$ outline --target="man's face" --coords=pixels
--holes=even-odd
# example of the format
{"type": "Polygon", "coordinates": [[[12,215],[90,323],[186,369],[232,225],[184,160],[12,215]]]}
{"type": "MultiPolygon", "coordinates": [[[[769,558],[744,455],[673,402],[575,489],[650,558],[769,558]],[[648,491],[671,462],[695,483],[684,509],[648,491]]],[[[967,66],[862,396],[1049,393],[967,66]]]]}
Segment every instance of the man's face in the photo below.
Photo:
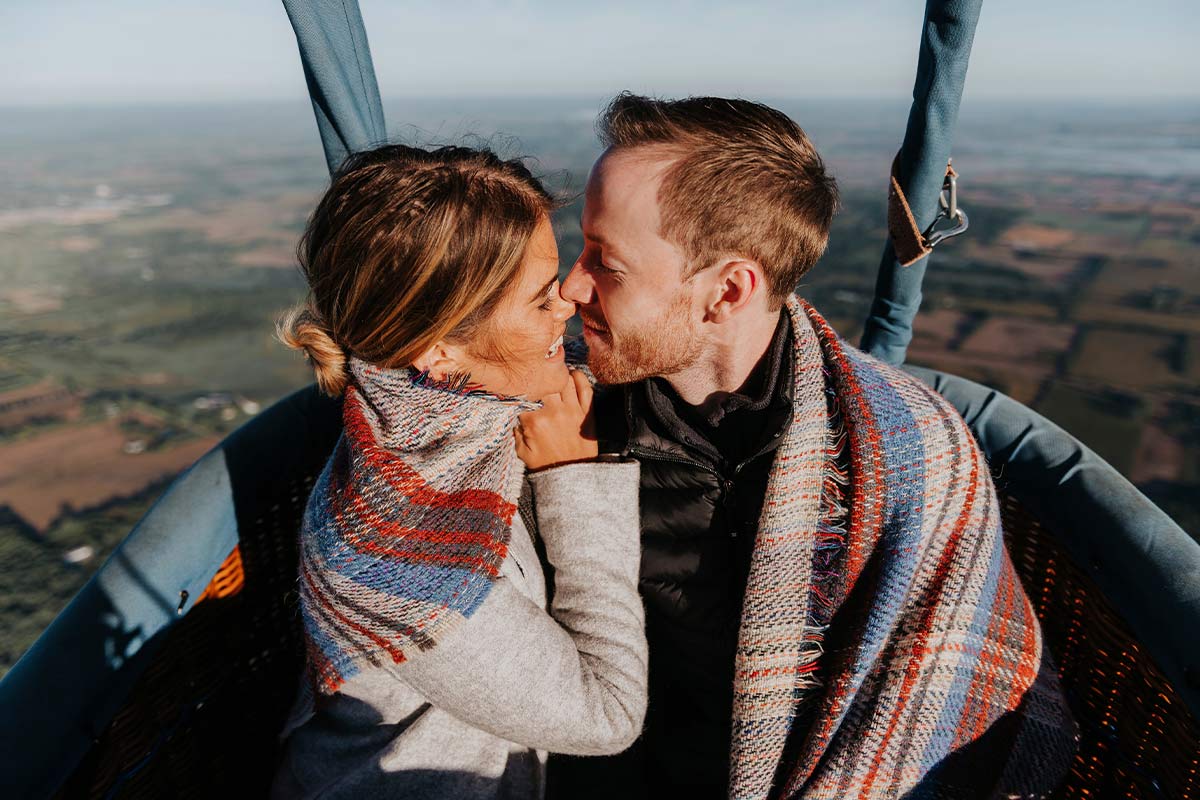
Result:
{"type": "Polygon", "coordinates": [[[697,280],[682,280],[688,262],[679,247],[659,236],[660,212],[657,197],[664,170],[672,163],[668,157],[658,157],[645,150],[606,152],[593,168],[588,181],[581,223],[585,247],[561,287],[562,297],[578,305],[589,354],[589,367],[601,383],[626,383],[657,375],[670,376],[694,364],[702,349],[699,332],[702,315],[697,280]]]}

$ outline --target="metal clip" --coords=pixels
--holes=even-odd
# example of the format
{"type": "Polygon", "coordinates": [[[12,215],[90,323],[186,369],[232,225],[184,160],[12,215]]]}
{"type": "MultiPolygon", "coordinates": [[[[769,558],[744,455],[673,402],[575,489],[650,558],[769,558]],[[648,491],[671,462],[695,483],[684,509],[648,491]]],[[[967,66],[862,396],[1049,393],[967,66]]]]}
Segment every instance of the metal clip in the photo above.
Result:
{"type": "Polygon", "coordinates": [[[965,233],[969,226],[969,219],[964,209],[958,207],[957,188],[957,174],[952,167],[952,160],[948,160],[947,170],[939,200],[940,210],[934,220],[922,235],[926,247],[932,248],[944,240],[965,233]],[[939,230],[935,230],[941,220],[953,220],[954,226],[939,230]]]}

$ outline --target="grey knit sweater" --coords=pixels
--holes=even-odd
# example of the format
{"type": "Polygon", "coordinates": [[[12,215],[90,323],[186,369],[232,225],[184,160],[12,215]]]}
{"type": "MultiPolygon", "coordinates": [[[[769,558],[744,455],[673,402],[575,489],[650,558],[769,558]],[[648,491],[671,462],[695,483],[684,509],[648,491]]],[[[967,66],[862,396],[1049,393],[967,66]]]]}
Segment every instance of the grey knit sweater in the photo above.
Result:
{"type": "Polygon", "coordinates": [[[305,682],[284,733],[288,740],[272,791],[273,798],[352,798],[500,800],[539,798],[543,795],[546,751],[597,756],[625,750],[639,735],[646,707],[647,655],[642,606],[637,587],[639,563],[638,465],[634,463],[582,463],[546,470],[530,476],[539,531],[555,573],[555,590],[548,614],[545,578],[531,538],[519,517],[514,519],[508,553],[498,579],[480,608],[437,645],[399,665],[366,670],[348,680],[337,694],[316,703],[305,682]]]}

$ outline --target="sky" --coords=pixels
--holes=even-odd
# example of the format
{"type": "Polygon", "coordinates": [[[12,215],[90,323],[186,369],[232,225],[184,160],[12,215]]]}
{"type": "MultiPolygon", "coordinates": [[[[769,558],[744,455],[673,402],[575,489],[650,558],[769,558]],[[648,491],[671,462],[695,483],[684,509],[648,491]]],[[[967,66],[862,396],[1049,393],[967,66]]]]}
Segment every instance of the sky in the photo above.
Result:
{"type": "MultiPolygon", "coordinates": [[[[657,0],[598,2],[526,0],[457,0],[453,3],[360,0],[384,100],[401,97],[611,95],[623,89],[659,95],[730,94],[753,97],[906,97],[911,91],[924,2],[917,0],[761,0],[733,3],[657,0]]],[[[267,0],[104,0],[0,0],[0,106],[297,100],[306,96],[294,37],[281,4],[267,0]]],[[[987,0],[976,35],[965,98],[1059,98],[1117,100],[1156,98],[1200,100],[1200,3],[1195,0],[987,0]]]]}

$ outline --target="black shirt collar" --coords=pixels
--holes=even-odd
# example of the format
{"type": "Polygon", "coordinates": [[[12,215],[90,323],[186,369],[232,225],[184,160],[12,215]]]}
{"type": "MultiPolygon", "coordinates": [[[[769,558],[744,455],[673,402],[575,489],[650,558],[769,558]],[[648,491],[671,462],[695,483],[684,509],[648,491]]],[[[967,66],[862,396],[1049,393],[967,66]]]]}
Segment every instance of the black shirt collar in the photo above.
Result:
{"type": "Polygon", "coordinates": [[[736,463],[758,452],[769,452],[777,445],[791,418],[794,359],[790,316],[783,308],[772,341],[740,389],[727,395],[712,410],[702,414],[699,409],[684,402],[665,379],[652,378],[631,386],[627,405],[632,443],[653,444],[660,450],[669,444],[683,446],[718,463],[736,463]],[[641,414],[653,426],[638,425],[638,411],[649,412],[641,414]]]}

